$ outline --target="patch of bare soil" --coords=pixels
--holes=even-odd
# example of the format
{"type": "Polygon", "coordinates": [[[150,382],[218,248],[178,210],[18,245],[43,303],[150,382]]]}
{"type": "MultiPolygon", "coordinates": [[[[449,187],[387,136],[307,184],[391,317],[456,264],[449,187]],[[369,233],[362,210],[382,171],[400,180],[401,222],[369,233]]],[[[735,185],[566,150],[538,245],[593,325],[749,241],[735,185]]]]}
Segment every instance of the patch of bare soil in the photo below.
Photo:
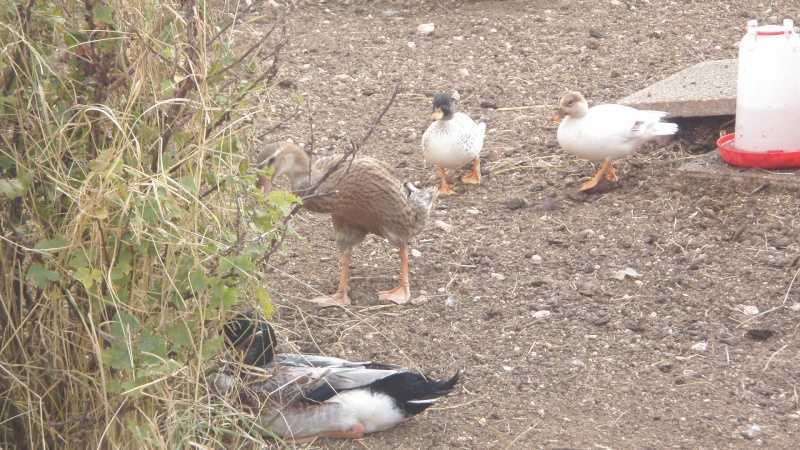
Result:
{"type": "MultiPolygon", "coordinates": [[[[576,192],[597,167],[560,151],[551,119],[558,97],[567,90],[581,90],[591,104],[612,102],[703,60],[735,58],[747,19],[773,24],[798,15],[793,1],[698,2],[653,0],[549,1],[315,1],[297,2],[288,23],[291,39],[284,51],[280,75],[283,87],[272,100],[278,114],[261,125],[268,130],[295,108],[290,97],[299,92],[307,99],[314,126],[312,135],[306,111],[280,126],[274,135],[313,147],[317,155],[339,154],[360,137],[387,101],[397,80],[404,89],[361,152],[388,161],[418,186],[438,183],[437,171],[422,161],[420,142],[436,91],[459,92],[458,109],[474,117],[490,117],[483,155],[484,183],[466,187],[458,180],[469,168],[450,173],[458,196],[439,198],[429,227],[417,237],[411,262],[413,305],[382,305],[375,292],[396,285],[400,266],[395,249],[373,236],[354,251],[350,281],[353,306],[319,311],[305,299],[335,290],[340,268],[329,217],[302,212],[293,224],[309,242],[288,239],[285,251],[274,257],[270,283],[277,309],[274,319],[287,350],[399,363],[441,378],[463,371],[458,390],[425,413],[391,430],[353,441],[322,440],[312,448],[616,448],[794,448],[800,440],[798,385],[800,378],[800,278],[800,203],[796,192],[739,182],[690,179],[677,168],[712,149],[720,127],[731,118],[701,122],[681,121],[681,134],[668,145],[645,145],[637,155],[617,163],[619,183],[604,181],[593,192],[576,192]],[[425,22],[436,25],[433,35],[420,35],[416,28],[425,22]]],[[[271,11],[266,1],[253,15],[271,11]]]]}

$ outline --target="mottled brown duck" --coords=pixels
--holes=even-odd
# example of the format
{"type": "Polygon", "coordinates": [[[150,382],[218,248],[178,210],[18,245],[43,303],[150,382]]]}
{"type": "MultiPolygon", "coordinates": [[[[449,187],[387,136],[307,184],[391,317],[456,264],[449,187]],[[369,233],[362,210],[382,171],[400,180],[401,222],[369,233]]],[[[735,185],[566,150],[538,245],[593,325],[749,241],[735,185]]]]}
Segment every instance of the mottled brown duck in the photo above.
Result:
{"type": "MultiPolygon", "coordinates": [[[[331,215],[337,246],[341,254],[342,269],[338,289],[334,294],[317,297],[311,300],[323,307],[350,304],[347,281],[352,249],[371,233],[386,239],[399,250],[401,265],[401,281],[395,288],[377,293],[380,299],[402,304],[410,300],[408,264],[408,246],[412,238],[424,229],[438,193],[435,187],[419,189],[408,182],[404,182],[392,167],[372,157],[360,156],[342,164],[331,173],[315,191],[327,195],[311,198],[303,204],[310,211],[331,215]]],[[[273,179],[285,174],[289,180],[293,194],[301,196],[319,181],[336,163],[341,157],[331,156],[317,159],[312,162],[303,149],[289,142],[275,142],[267,145],[257,156],[258,167],[274,167],[273,179]]],[[[256,183],[266,193],[271,187],[271,180],[262,176],[256,183]]]]}

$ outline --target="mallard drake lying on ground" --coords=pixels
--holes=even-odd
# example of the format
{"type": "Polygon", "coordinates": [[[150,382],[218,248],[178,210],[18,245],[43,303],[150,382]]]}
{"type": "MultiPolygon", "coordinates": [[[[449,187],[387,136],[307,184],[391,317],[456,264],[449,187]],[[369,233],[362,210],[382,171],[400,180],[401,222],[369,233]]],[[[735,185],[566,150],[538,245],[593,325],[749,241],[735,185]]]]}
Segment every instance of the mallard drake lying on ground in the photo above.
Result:
{"type": "MultiPolygon", "coordinates": [[[[338,289],[335,294],[317,297],[311,300],[322,306],[349,305],[351,301],[348,292],[347,279],[352,249],[371,233],[387,239],[394,246],[398,248],[401,262],[401,280],[396,288],[378,293],[380,299],[402,304],[410,300],[408,265],[408,246],[412,238],[424,229],[438,194],[435,187],[419,189],[409,182],[404,180],[388,164],[370,157],[360,156],[342,164],[317,188],[316,193],[328,194],[307,201],[304,205],[309,211],[331,214],[337,245],[341,253],[342,267],[338,289]]],[[[279,142],[266,145],[257,157],[258,167],[274,167],[273,179],[285,174],[289,179],[294,193],[300,196],[308,189],[316,184],[335,164],[340,158],[332,156],[320,158],[312,162],[303,149],[289,142],[279,142]]],[[[256,184],[266,193],[271,187],[271,180],[261,177],[256,184]]]]}
{"type": "Polygon", "coordinates": [[[464,113],[456,112],[454,100],[449,93],[440,93],[435,95],[433,105],[434,111],[430,119],[435,121],[429,125],[422,137],[422,143],[423,155],[426,162],[439,167],[442,183],[439,192],[444,195],[452,195],[457,194],[447,185],[445,169],[457,169],[472,161],[474,166],[472,172],[461,179],[463,183],[472,184],[479,184],[481,180],[479,154],[483,146],[486,122],[477,123],[464,113]]]}
{"type": "Polygon", "coordinates": [[[659,121],[668,113],[656,111],[638,110],[627,106],[615,104],[604,104],[589,108],[587,102],[580,92],[569,92],[561,97],[557,113],[553,120],[561,120],[557,133],[558,142],[566,152],[587,160],[604,163],[594,178],[581,186],[580,191],[595,187],[604,174],[610,181],[618,181],[612,162],[635,153],[640,145],[659,136],[671,135],[677,132],[678,125],[659,121]]]}
{"type": "Polygon", "coordinates": [[[238,375],[218,373],[213,383],[221,393],[233,396],[243,408],[256,416],[262,427],[279,438],[300,442],[306,442],[320,437],[357,438],[364,434],[388,429],[408,418],[420,413],[453,390],[459,378],[458,372],[448,380],[431,380],[418,373],[409,372],[399,366],[366,362],[352,362],[341,359],[309,355],[275,354],[276,342],[274,329],[260,316],[248,313],[238,315],[224,326],[226,342],[242,353],[241,362],[246,365],[238,375]]]}

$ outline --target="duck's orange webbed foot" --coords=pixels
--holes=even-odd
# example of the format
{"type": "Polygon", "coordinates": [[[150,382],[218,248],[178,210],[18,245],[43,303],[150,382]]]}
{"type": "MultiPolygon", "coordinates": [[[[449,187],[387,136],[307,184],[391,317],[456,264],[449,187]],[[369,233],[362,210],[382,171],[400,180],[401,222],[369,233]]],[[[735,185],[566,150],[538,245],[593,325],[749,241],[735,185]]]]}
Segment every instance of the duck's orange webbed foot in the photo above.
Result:
{"type": "Polygon", "coordinates": [[[334,293],[335,294],[319,296],[312,299],[310,301],[317,304],[318,306],[322,308],[338,306],[346,306],[351,304],[351,300],[349,296],[346,291],[338,291],[334,293]]]}
{"type": "Polygon", "coordinates": [[[471,173],[461,178],[461,181],[466,184],[480,184],[481,180],[480,167],[480,163],[477,157],[473,162],[473,169],[471,173]]]}
{"type": "Polygon", "coordinates": [[[615,172],[610,162],[606,161],[601,166],[601,167],[593,179],[583,184],[579,190],[579,191],[583,191],[591,189],[596,187],[601,178],[605,175],[607,179],[613,181],[617,181],[617,177],[615,172]]]}
{"type": "Polygon", "coordinates": [[[439,169],[441,178],[441,186],[439,190],[439,195],[457,195],[457,192],[453,191],[448,185],[446,179],[446,174],[444,168],[440,167],[439,169]]]}
{"type": "Polygon", "coordinates": [[[387,300],[392,302],[396,304],[403,304],[408,303],[411,297],[410,290],[408,283],[401,283],[393,289],[386,291],[382,291],[378,292],[379,300],[387,300]]]}

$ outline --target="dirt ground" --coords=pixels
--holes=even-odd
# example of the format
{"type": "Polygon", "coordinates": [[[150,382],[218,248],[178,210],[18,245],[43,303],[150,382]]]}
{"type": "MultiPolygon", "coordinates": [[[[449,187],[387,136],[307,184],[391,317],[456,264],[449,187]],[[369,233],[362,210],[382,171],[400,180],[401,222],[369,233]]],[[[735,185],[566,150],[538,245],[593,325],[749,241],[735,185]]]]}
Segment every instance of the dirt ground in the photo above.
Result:
{"type": "MultiPolygon", "coordinates": [[[[288,22],[289,39],[280,70],[281,86],[270,98],[278,114],[260,126],[269,130],[294,108],[291,97],[298,92],[310,102],[314,133],[305,112],[279,127],[271,136],[312,146],[317,155],[339,154],[348,148],[348,138],[358,141],[400,80],[403,89],[361,152],[386,160],[418,186],[438,183],[436,169],[423,163],[420,141],[437,91],[458,92],[458,109],[474,118],[489,117],[483,160],[484,183],[466,187],[458,180],[469,168],[449,172],[458,195],[438,199],[429,227],[416,238],[411,265],[412,304],[403,306],[380,304],[375,293],[397,284],[400,261],[390,244],[372,236],[354,251],[350,280],[353,306],[319,311],[305,299],[335,290],[340,268],[329,217],[302,212],[293,224],[308,241],[289,239],[284,252],[273,257],[269,282],[277,309],[274,320],[286,344],[283,350],[398,363],[441,378],[462,371],[459,389],[427,412],[391,430],[352,441],[323,440],[310,448],[476,448],[616,449],[669,448],[795,448],[800,438],[800,278],[800,205],[798,193],[771,185],[690,178],[677,169],[713,149],[721,127],[732,131],[731,117],[679,123],[682,131],[669,145],[645,145],[637,155],[617,163],[619,183],[604,182],[588,194],[576,190],[598,167],[561,152],[552,118],[560,94],[579,89],[592,104],[610,103],[704,60],[735,58],[747,19],[776,24],[785,18],[800,19],[794,1],[533,0],[523,1],[297,1],[288,22]],[[433,35],[418,34],[418,25],[434,23],[433,35]]],[[[252,14],[272,11],[265,1],[252,14]]]]}

